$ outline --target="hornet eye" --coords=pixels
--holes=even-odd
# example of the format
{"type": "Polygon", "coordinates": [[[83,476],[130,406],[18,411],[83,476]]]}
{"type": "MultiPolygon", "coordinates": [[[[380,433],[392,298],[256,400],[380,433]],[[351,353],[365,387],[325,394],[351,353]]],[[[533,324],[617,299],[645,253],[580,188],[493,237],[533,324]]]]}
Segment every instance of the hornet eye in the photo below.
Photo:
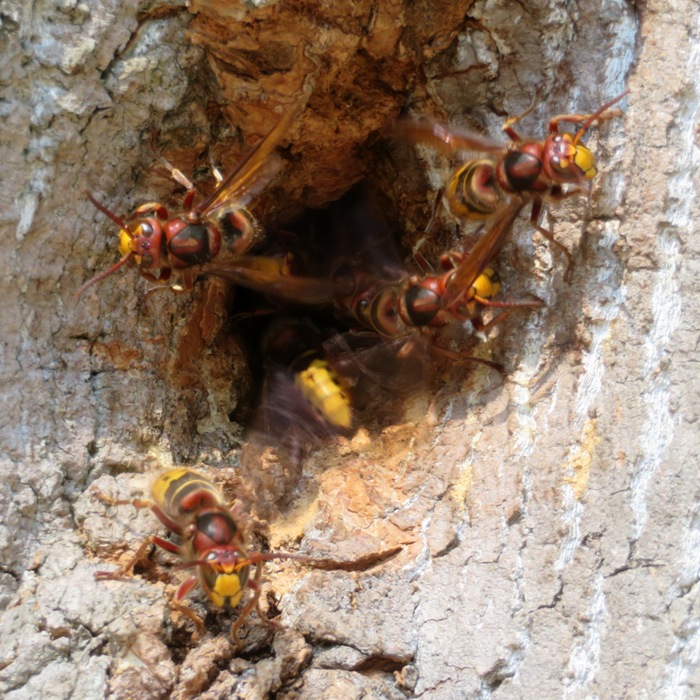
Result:
{"type": "Polygon", "coordinates": [[[148,238],[153,235],[153,228],[151,224],[147,222],[142,222],[139,226],[137,230],[137,235],[139,235],[148,238]]]}

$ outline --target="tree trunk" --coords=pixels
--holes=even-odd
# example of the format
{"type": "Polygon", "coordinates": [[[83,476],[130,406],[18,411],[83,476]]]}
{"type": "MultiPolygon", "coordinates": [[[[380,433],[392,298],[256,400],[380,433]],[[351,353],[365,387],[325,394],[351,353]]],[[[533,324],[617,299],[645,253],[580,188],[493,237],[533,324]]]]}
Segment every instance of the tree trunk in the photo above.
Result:
{"type": "Polygon", "coordinates": [[[1,434],[0,692],[8,698],[481,698],[696,697],[698,681],[700,539],[697,350],[696,240],[700,13],[693,2],[440,1],[333,3],[308,0],[250,3],[194,1],[186,8],[100,0],[88,4],[7,2],[0,13],[4,241],[2,374],[5,411],[1,434]],[[385,128],[404,113],[498,135],[506,117],[524,112],[539,89],[535,110],[514,128],[540,140],[554,114],[591,112],[627,89],[621,116],[592,127],[584,139],[598,159],[591,199],[573,198],[552,209],[557,239],[574,252],[575,266],[568,282],[564,257],[520,219],[497,262],[507,297],[539,296],[546,309],[514,314],[480,341],[458,332],[442,340],[463,355],[474,353],[505,365],[506,374],[433,356],[430,386],[366,409],[357,435],[328,443],[306,460],[299,480],[272,459],[241,461],[245,425],[255,408],[256,348],[235,320],[235,292],[217,280],[198,282],[192,294],[152,293],[134,270],[120,269],[75,300],[79,285],[117,260],[117,226],[88,203],[84,189],[122,218],[145,201],[162,201],[175,210],[181,194],[158,155],[196,181],[208,183],[210,163],[228,169],[303,97],[307,106],[282,142],[283,172],[253,203],[253,211],[269,228],[335,200],[362,179],[387,202],[388,221],[401,235],[405,260],[421,238],[428,258],[465,243],[475,228],[438,209],[436,226],[425,235],[436,197],[457,160],[424,146],[391,141],[385,128]],[[152,513],[99,503],[90,486],[124,498],[145,493],[154,474],[174,464],[201,468],[245,504],[251,523],[274,551],[293,549],[334,562],[331,570],[275,561],[265,567],[264,606],[281,611],[282,633],[252,623],[239,654],[228,641],[231,612],[214,613],[197,593],[191,605],[207,619],[203,638],[168,604],[183,573],[168,571],[160,555],[123,581],[96,581],[93,574],[127,556],[158,525],[152,513]]]}

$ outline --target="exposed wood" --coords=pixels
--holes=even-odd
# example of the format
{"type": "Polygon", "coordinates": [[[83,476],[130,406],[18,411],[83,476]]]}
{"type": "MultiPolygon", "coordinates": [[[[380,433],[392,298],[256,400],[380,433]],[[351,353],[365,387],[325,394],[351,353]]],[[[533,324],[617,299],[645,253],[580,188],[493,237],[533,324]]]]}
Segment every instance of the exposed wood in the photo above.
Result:
{"type": "MultiPolygon", "coordinates": [[[[375,698],[692,697],[698,684],[698,488],[697,284],[699,32],[697,7],[691,2],[430,2],[339,3],[285,0],[255,3],[197,2],[173,12],[132,2],[48,5],[9,2],[0,14],[3,190],[3,419],[1,426],[0,693],[9,698],[218,698],[375,698]],[[75,289],[118,259],[115,227],[81,194],[86,187],[120,216],[151,199],[176,205],[183,192],[162,169],[153,149],[208,192],[211,160],[226,171],[305,93],[308,105],[283,142],[284,170],[252,206],[263,222],[283,224],[307,207],[326,205],[363,178],[383,196],[391,225],[401,232],[408,265],[453,163],[437,150],[390,141],[385,130],[400,113],[433,118],[498,136],[505,117],[524,111],[539,87],[542,103],[517,128],[539,139],[554,114],[592,110],[629,87],[623,115],[590,131],[600,171],[589,203],[573,199],[555,210],[557,237],[575,253],[572,283],[564,281],[564,260],[521,220],[498,263],[508,294],[534,293],[549,303],[543,311],[515,314],[479,344],[457,332],[444,341],[461,353],[467,346],[507,367],[507,376],[436,357],[433,383],[403,400],[380,400],[355,438],[337,440],[312,455],[293,479],[269,456],[241,471],[242,424],[255,408],[253,343],[230,319],[235,293],[220,282],[199,282],[192,294],[152,293],[134,270],[121,270],[74,301],[75,289]],[[168,605],[180,573],[146,565],[127,581],[95,582],[93,572],[114,564],[156,527],[152,514],[103,506],[89,495],[92,483],[125,497],[145,491],[154,472],[174,464],[206,468],[229,493],[236,484],[256,527],[274,550],[296,548],[339,564],[335,569],[311,570],[286,561],[267,564],[264,598],[288,629],[271,642],[266,628],[251,626],[240,656],[226,640],[232,613],[212,613],[196,595],[193,604],[207,618],[204,639],[168,605]]],[[[457,223],[442,209],[421,253],[431,258],[460,242],[457,223]]]]}

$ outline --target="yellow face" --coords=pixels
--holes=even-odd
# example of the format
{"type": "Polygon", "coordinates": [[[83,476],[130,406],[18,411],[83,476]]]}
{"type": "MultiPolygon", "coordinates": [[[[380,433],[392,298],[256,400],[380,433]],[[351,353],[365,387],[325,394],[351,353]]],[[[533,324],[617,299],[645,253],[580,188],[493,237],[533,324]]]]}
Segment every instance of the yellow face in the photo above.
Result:
{"type": "Polygon", "coordinates": [[[239,604],[242,598],[244,590],[249,578],[250,566],[247,561],[235,563],[231,562],[223,562],[219,560],[213,565],[200,565],[199,570],[200,582],[211,602],[215,606],[220,608],[229,606],[233,608],[239,604]]]}
{"type": "Polygon", "coordinates": [[[595,163],[595,159],[591,151],[586,147],[580,144],[575,147],[575,153],[572,160],[582,173],[585,179],[589,180],[594,178],[598,172],[595,163]]]}
{"type": "Polygon", "coordinates": [[[472,285],[475,295],[486,299],[490,299],[497,295],[501,287],[500,281],[494,270],[490,268],[486,268],[477,278],[472,285]]]}
{"type": "Polygon", "coordinates": [[[473,297],[478,297],[481,299],[491,299],[498,294],[501,288],[500,279],[494,270],[490,268],[486,268],[474,281],[471,288],[472,296],[472,301],[465,304],[468,318],[475,318],[478,312],[477,307],[477,303],[473,297]]]}
{"type": "Polygon", "coordinates": [[[227,605],[234,607],[240,603],[243,593],[240,579],[237,573],[217,573],[213,588],[206,590],[212,604],[217,607],[223,607],[227,605]]]}
{"type": "Polygon", "coordinates": [[[580,143],[574,143],[572,137],[568,134],[559,134],[551,141],[552,155],[549,164],[557,180],[564,182],[575,182],[584,179],[589,180],[594,178],[597,173],[594,156],[590,150],[580,143]]]}
{"type": "Polygon", "coordinates": [[[591,180],[596,176],[597,170],[593,153],[585,146],[576,140],[569,133],[564,133],[548,137],[545,143],[545,157],[543,161],[543,168],[547,176],[555,183],[580,183],[584,180],[591,180]]]}
{"type": "Polygon", "coordinates": [[[133,251],[132,246],[133,236],[129,231],[125,229],[121,229],[119,235],[119,251],[122,257],[133,251]]]}

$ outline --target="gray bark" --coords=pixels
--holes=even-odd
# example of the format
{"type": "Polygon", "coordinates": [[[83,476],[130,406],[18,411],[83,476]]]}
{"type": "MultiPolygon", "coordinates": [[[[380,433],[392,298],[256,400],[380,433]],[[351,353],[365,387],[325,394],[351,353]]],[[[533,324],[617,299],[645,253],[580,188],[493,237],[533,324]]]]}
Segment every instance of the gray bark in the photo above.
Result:
{"type": "MultiPolygon", "coordinates": [[[[698,696],[700,525],[698,503],[697,260],[700,15],[694,2],[463,2],[207,3],[161,15],[134,2],[6,2],[0,12],[3,271],[0,526],[0,694],[8,698],[402,698],[689,698],[698,696]],[[306,111],[287,138],[287,166],[276,184],[255,203],[264,222],[332,201],[362,177],[391,197],[407,251],[422,236],[437,191],[451,171],[449,159],[425,147],[385,143],[378,132],[402,111],[497,133],[507,115],[523,112],[540,86],[542,103],[517,128],[540,139],[551,115],[591,111],[629,87],[624,115],[592,129],[586,141],[598,157],[599,173],[589,202],[574,199],[555,209],[557,238],[574,251],[577,266],[568,284],[562,258],[519,220],[498,264],[509,294],[535,293],[548,302],[546,310],[515,315],[480,343],[456,334],[452,348],[477,352],[507,365],[507,377],[438,359],[432,385],[377,413],[354,438],[329,444],[309,458],[286,507],[263,513],[263,465],[239,468],[244,429],[229,419],[251,401],[246,342],[227,323],[222,284],[198,284],[193,294],[152,293],[134,271],[121,270],[76,301],[73,293],[85,280],[117,259],[115,226],[85,200],[84,188],[122,216],[148,200],[169,201],[176,188],[159,170],[150,145],[189,176],[210,159],[228,168],[305,89],[311,93],[306,111]],[[174,463],[209,470],[225,488],[237,483],[273,549],[294,549],[346,563],[344,570],[311,570],[289,562],[267,565],[265,595],[273,593],[286,629],[271,642],[266,630],[252,625],[241,656],[226,638],[232,615],[209,613],[203,639],[168,604],[180,574],[155,566],[120,582],[94,581],[94,572],[117,562],[157,527],[153,514],[96,503],[90,485],[124,497],[145,493],[152,475],[174,463]]],[[[428,253],[458,244],[454,223],[441,211],[438,240],[428,242],[428,253]]]]}

